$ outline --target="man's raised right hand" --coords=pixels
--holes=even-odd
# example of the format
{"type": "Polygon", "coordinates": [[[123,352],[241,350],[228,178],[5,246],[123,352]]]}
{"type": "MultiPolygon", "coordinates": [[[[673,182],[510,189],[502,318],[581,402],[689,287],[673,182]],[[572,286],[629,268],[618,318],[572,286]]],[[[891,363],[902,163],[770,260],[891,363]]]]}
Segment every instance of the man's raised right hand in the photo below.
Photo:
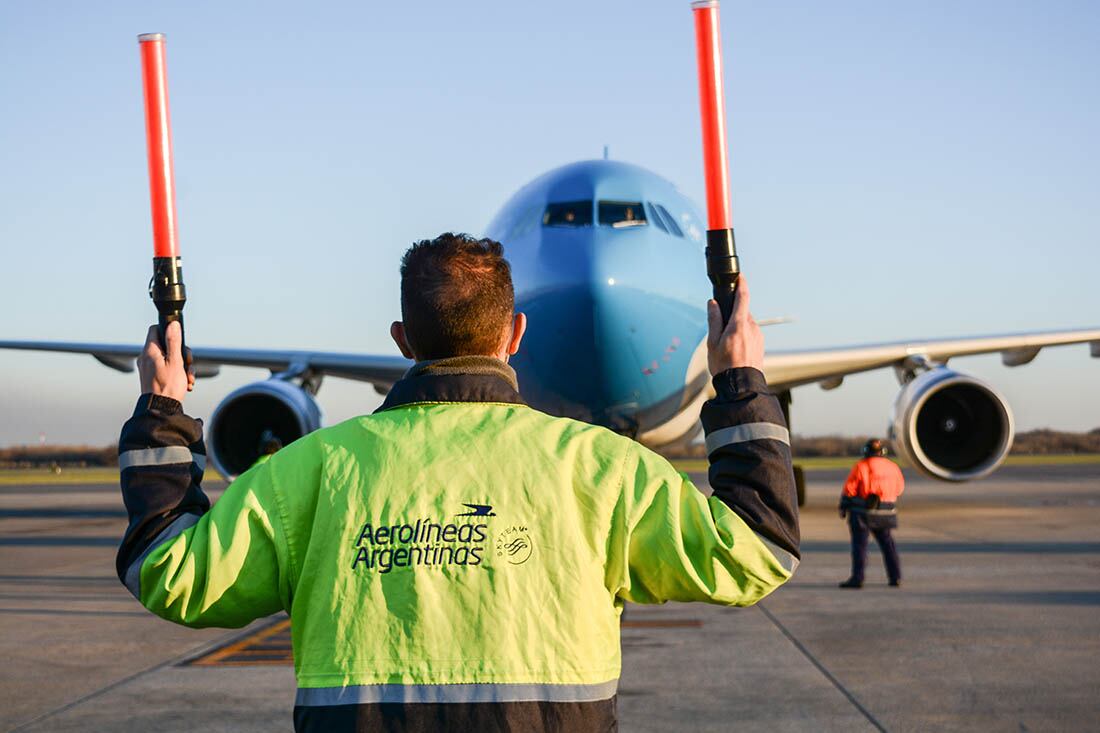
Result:
{"type": "Polygon", "coordinates": [[[738,279],[730,321],[723,330],[720,308],[715,300],[708,301],[708,316],[709,330],[707,342],[709,371],[713,377],[729,368],[750,367],[763,371],[764,351],[764,338],[760,328],[749,311],[750,296],[746,276],[742,273],[738,279]]]}

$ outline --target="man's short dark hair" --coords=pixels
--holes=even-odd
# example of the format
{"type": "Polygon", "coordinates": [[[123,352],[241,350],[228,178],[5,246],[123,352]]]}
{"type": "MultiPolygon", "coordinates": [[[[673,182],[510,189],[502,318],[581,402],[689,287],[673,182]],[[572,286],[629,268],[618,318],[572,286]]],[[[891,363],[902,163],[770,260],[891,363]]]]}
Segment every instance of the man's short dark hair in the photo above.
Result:
{"type": "Polygon", "coordinates": [[[492,355],[500,349],[503,335],[513,316],[514,294],[509,263],[504,259],[502,244],[490,239],[476,239],[468,235],[447,232],[432,240],[422,240],[412,245],[404,255],[401,266],[401,294],[402,316],[408,342],[419,359],[434,359],[466,355],[492,355]]]}

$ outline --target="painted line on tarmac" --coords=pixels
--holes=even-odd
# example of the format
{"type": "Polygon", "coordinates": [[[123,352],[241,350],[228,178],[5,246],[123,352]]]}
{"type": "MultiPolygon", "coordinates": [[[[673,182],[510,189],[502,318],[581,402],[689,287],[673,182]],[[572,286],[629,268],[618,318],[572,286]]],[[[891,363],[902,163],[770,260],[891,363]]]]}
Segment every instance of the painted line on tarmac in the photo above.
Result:
{"type": "Polygon", "coordinates": [[[844,695],[853,706],[881,733],[888,733],[888,731],[830,671],[796,638],[776,616],[761,603],[755,605],[772,623],[803,655],[814,667],[818,669],[835,688],[844,695]]]}
{"type": "Polygon", "coordinates": [[[291,619],[284,618],[220,647],[195,656],[188,660],[181,662],[181,666],[225,666],[249,664],[292,664],[293,660],[290,633],[291,619]]]}
{"type": "MultiPolygon", "coordinates": [[[[230,641],[223,646],[209,650],[183,662],[179,666],[196,666],[201,667],[222,666],[269,665],[292,665],[293,661],[290,618],[284,617],[230,641]]],[[[630,619],[625,619],[620,623],[623,629],[661,629],[702,628],[703,622],[696,618],[637,618],[632,611],[630,619]]]]}

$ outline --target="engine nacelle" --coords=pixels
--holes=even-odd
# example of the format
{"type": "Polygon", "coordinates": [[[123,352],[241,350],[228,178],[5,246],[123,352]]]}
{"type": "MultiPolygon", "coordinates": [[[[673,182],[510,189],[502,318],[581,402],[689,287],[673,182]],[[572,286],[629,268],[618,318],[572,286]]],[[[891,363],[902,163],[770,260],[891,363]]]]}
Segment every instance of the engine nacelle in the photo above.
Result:
{"type": "Polygon", "coordinates": [[[285,445],[319,428],[322,421],[321,410],[311,395],[293,383],[277,379],[271,379],[242,387],[229,394],[214,410],[207,427],[207,449],[213,465],[230,480],[253,466],[260,455],[262,436],[267,429],[285,445]]]}
{"type": "Polygon", "coordinates": [[[984,477],[997,468],[1009,453],[1014,437],[1014,420],[1006,401],[995,389],[976,378],[939,367],[922,373],[905,385],[895,401],[890,430],[890,437],[898,453],[928,476],[947,481],[965,481],[984,477]]]}

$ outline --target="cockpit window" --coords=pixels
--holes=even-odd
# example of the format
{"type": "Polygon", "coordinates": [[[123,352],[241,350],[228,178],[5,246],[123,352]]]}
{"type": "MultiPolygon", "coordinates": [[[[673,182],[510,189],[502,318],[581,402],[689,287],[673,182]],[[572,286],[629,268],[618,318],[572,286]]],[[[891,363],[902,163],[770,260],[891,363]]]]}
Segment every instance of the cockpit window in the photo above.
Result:
{"type": "Polygon", "coordinates": [[[669,231],[674,235],[681,238],[683,237],[683,233],[676,221],[674,217],[670,214],[666,208],[659,204],[654,204],[653,207],[665,222],[669,231]]]}
{"type": "Polygon", "coordinates": [[[655,207],[652,203],[647,204],[649,210],[650,218],[661,231],[668,233],[670,232],[659,213],[656,212],[655,207]]]}
{"type": "Polygon", "coordinates": [[[593,222],[593,205],[591,200],[578,201],[555,203],[549,203],[545,211],[542,220],[544,226],[565,227],[572,227],[591,226],[593,222]]]}
{"type": "Polygon", "coordinates": [[[647,224],[645,211],[642,202],[600,201],[598,205],[599,209],[599,224],[611,226],[615,228],[624,228],[638,226],[643,226],[647,224]]]}
{"type": "Polygon", "coordinates": [[[540,218],[539,213],[540,208],[537,204],[525,208],[512,220],[510,228],[507,232],[501,239],[502,242],[510,242],[518,239],[524,236],[538,224],[540,218]]]}

